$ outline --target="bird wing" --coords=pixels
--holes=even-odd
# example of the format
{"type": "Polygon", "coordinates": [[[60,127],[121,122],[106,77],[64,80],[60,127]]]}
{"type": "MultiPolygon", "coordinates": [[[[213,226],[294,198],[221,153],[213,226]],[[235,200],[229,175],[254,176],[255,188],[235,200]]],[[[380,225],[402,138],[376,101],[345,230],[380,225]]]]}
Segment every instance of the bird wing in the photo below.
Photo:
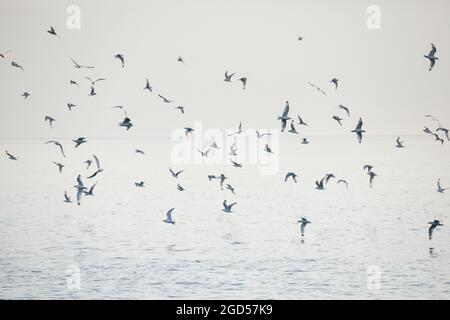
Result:
{"type": "Polygon", "coordinates": [[[173,212],[175,208],[170,208],[172,209],[169,209],[166,215],[167,215],[167,219],[168,221],[172,221],[172,212],[173,212]]]}
{"type": "Polygon", "coordinates": [[[437,50],[433,43],[431,43],[432,48],[429,54],[430,57],[434,57],[435,54],[437,50]]]}
{"type": "Polygon", "coordinates": [[[80,189],[84,187],[83,183],[81,179],[81,175],[78,175],[77,179],[78,187],[79,189],[80,187],[80,189]]]}
{"type": "Polygon", "coordinates": [[[282,117],[285,118],[288,116],[289,110],[289,106],[287,103],[282,114],[282,117]]]}
{"type": "Polygon", "coordinates": [[[99,160],[97,156],[95,155],[93,155],[93,156],[95,160],[96,165],[98,170],[101,170],[101,168],[99,160]]]}

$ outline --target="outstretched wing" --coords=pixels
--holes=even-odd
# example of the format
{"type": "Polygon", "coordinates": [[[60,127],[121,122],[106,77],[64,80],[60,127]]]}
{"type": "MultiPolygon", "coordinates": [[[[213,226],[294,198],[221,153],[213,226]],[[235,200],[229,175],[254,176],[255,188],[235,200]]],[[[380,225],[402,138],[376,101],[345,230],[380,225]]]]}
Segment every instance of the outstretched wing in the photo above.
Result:
{"type": "Polygon", "coordinates": [[[95,155],[92,156],[94,157],[97,168],[97,170],[101,170],[101,168],[99,160],[97,156],[95,155]]]}

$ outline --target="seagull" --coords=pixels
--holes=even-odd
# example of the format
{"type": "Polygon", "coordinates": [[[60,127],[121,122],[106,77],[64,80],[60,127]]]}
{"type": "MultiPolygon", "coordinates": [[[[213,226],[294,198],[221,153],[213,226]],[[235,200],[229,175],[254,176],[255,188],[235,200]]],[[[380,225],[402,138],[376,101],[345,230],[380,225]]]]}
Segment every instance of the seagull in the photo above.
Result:
{"type": "Polygon", "coordinates": [[[86,170],[88,170],[90,166],[93,162],[93,161],[89,159],[84,162],[85,163],[87,164],[87,166],[86,170]]]}
{"type": "Polygon", "coordinates": [[[304,234],[304,233],[306,225],[312,223],[306,219],[302,217],[301,216],[301,220],[296,221],[299,223],[301,223],[300,228],[301,235],[303,238],[304,234]]]}
{"type": "Polygon", "coordinates": [[[173,101],[168,99],[159,94],[158,95],[163,101],[163,102],[167,103],[171,103],[175,101],[173,101]]]}
{"type": "Polygon", "coordinates": [[[118,124],[118,126],[125,127],[126,127],[126,130],[128,130],[132,127],[135,126],[131,123],[131,119],[127,117],[125,117],[123,121],[118,124]]]}
{"type": "Polygon", "coordinates": [[[273,153],[273,152],[267,143],[265,146],[265,149],[264,150],[268,153],[273,153]]]}
{"type": "Polygon", "coordinates": [[[288,117],[289,109],[289,103],[290,102],[286,101],[286,104],[283,112],[281,116],[278,116],[277,120],[281,120],[281,132],[284,132],[285,128],[286,128],[287,120],[289,120],[292,118],[288,117]]]}
{"type": "Polygon", "coordinates": [[[242,164],[236,162],[231,159],[230,160],[234,167],[242,167],[242,164]]]}
{"type": "Polygon", "coordinates": [[[70,60],[74,63],[74,67],[77,69],[84,68],[95,68],[92,66],[86,66],[78,64],[75,60],[71,59],[70,60]]]}
{"type": "Polygon", "coordinates": [[[433,232],[435,228],[439,226],[443,226],[443,224],[441,224],[439,220],[435,220],[431,222],[428,222],[428,224],[432,225],[429,228],[428,235],[429,233],[429,240],[433,239],[432,238],[433,232]]]}
{"type": "Polygon", "coordinates": [[[177,106],[179,107],[175,107],[175,109],[179,109],[183,115],[184,113],[184,107],[182,106],[177,106]]]}
{"type": "Polygon", "coordinates": [[[338,116],[335,115],[331,118],[337,121],[340,125],[341,127],[342,125],[341,121],[344,120],[338,116]]]}
{"type": "Polygon", "coordinates": [[[208,175],[208,180],[211,181],[213,180],[211,179],[217,179],[219,178],[214,175],[208,175]]]}
{"type": "Polygon", "coordinates": [[[297,179],[298,175],[296,173],[292,172],[288,172],[285,177],[285,182],[287,182],[288,178],[290,178],[291,177],[294,182],[297,183],[297,179]]]}
{"type": "Polygon", "coordinates": [[[123,69],[124,67],[124,62],[125,64],[124,57],[122,54],[117,54],[113,57],[116,59],[119,59],[121,63],[122,67],[123,69]]]}
{"type": "Polygon", "coordinates": [[[187,137],[189,133],[190,134],[195,130],[189,127],[185,127],[184,130],[185,130],[185,134],[187,137]]]}
{"type": "Polygon", "coordinates": [[[350,112],[348,108],[342,105],[339,105],[338,108],[341,109],[345,110],[348,116],[349,118],[350,116],[350,112]]]}
{"type": "Polygon", "coordinates": [[[99,173],[103,172],[103,169],[101,168],[99,160],[97,156],[95,155],[93,155],[96,165],[97,169],[95,173],[91,174],[93,175],[86,177],[89,179],[94,177],[99,173]]]}
{"type": "Polygon", "coordinates": [[[242,129],[242,123],[240,122],[239,124],[238,131],[237,131],[234,133],[227,135],[230,136],[237,135],[242,133],[243,132],[242,129]]]}
{"type": "Polygon", "coordinates": [[[45,116],[44,121],[49,121],[49,124],[51,128],[53,128],[52,125],[55,120],[55,119],[49,116],[45,116]]]}
{"type": "Polygon", "coordinates": [[[370,171],[374,168],[373,167],[372,165],[364,165],[363,168],[363,170],[367,170],[367,173],[372,172],[370,171]]]}
{"type": "Polygon", "coordinates": [[[55,27],[50,26],[50,30],[46,31],[50,34],[56,36],[60,39],[61,39],[59,35],[57,34],[54,28],[55,27]]]}
{"type": "Polygon", "coordinates": [[[318,190],[322,190],[326,189],[324,187],[324,180],[327,178],[325,177],[323,178],[319,181],[317,179],[315,182],[317,191],[318,190]]]}
{"type": "Polygon", "coordinates": [[[147,91],[152,92],[152,87],[150,85],[148,78],[146,80],[146,84],[144,88],[144,90],[149,90],[147,91]]]}
{"type": "Polygon", "coordinates": [[[231,82],[231,80],[232,76],[236,73],[232,73],[231,75],[228,75],[228,71],[226,71],[225,74],[225,80],[223,81],[227,82],[231,82]]]}
{"type": "Polygon", "coordinates": [[[264,133],[260,134],[259,131],[256,130],[257,138],[261,138],[266,135],[271,135],[271,133],[264,133]]]}
{"type": "Polygon", "coordinates": [[[169,166],[169,170],[172,175],[174,178],[178,178],[178,177],[184,170],[179,171],[175,173],[169,166]]]}
{"type": "Polygon", "coordinates": [[[332,173],[330,174],[326,174],[325,177],[325,184],[326,184],[328,183],[330,179],[335,178],[336,178],[334,174],[332,173]]]}
{"type": "Polygon", "coordinates": [[[230,151],[229,155],[236,156],[237,156],[237,150],[236,143],[235,141],[231,147],[230,146],[230,151]]]}
{"type": "Polygon", "coordinates": [[[177,61],[183,63],[184,64],[185,63],[182,57],[180,56],[178,56],[177,61]]]}
{"type": "Polygon", "coordinates": [[[303,40],[303,37],[299,36],[298,36],[297,40],[299,41],[303,40]]]}
{"type": "Polygon", "coordinates": [[[172,208],[166,213],[166,217],[167,216],[165,220],[162,221],[169,224],[171,224],[175,225],[175,221],[172,218],[172,213],[175,209],[176,208],[172,208]]]}
{"type": "Polygon", "coordinates": [[[99,78],[95,80],[94,80],[89,77],[83,77],[86,79],[90,81],[91,82],[91,86],[95,86],[96,83],[100,81],[104,81],[107,79],[103,78],[99,78]]]}
{"type": "Polygon", "coordinates": [[[308,142],[307,138],[303,138],[301,144],[309,144],[309,140],[308,142]]]}
{"type": "Polygon", "coordinates": [[[72,201],[70,197],[68,195],[67,191],[65,191],[64,196],[65,200],[63,201],[67,203],[72,203],[72,201]]]}
{"type": "Polygon", "coordinates": [[[135,153],[139,153],[140,154],[145,155],[144,151],[143,151],[139,149],[135,149],[135,153]]]}
{"type": "Polygon", "coordinates": [[[403,141],[400,140],[400,137],[398,137],[396,141],[397,144],[396,145],[397,148],[404,148],[403,141]]]}
{"type": "Polygon", "coordinates": [[[75,148],[76,148],[80,145],[87,142],[86,138],[82,137],[77,138],[76,140],[72,140],[75,144],[75,148]]]}
{"type": "Polygon", "coordinates": [[[28,92],[24,92],[22,95],[23,98],[24,96],[25,101],[31,94],[28,92]]]}
{"type": "Polygon", "coordinates": [[[352,132],[356,133],[359,144],[360,143],[362,142],[362,133],[363,133],[366,131],[362,129],[363,123],[362,118],[359,118],[358,124],[357,125],[355,129],[350,132],[352,132]]]}
{"type": "Polygon", "coordinates": [[[12,160],[18,160],[19,158],[20,157],[14,156],[11,154],[6,150],[5,152],[9,159],[12,160]]]}
{"type": "Polygon", "coordinates": [[[220,180],[220,186],[223,191],[223,184],[226,179],[228,179],[224,174],[220,174],[220,176],[218,177],[220,180]]]}
{"type": "Polygon", "coordinates": [[[91,88],[91,90],[89,96],[95,96],[96,94],[95,89],[92,85],[91,88]]]}
{"type": "Polygon", "coordinates": [[[371,171],[370,170],[367,174],[370,176],[369,183],[369,187],[372,188],[374,177],[378,175],[377,174],[371,171]]]}
{"type": "Polygon", "coordinates": [[[73,107],[78,106],[76,105],[71,103],[67,103],[67,107],[69,108],[69,111],[71,111],[73,107]]]}
{"type": "Polygon", "coordinates": [[[299,119],[298,125],[301,125],[308,126],[308,124],[304,122],[302,118],[301,119],[300,115],[298,115],[298,121],[299,119]]]}
{"type": "Polygon", "coordinates": [[[427,133],[428,134],[433,134],[433,133],[428,127],[424,127],[423,132],[427,133]]]}
{"type": "Polygon", "coordinates": [[[436,57],[435,58],[435,54],[437,50],[434,44],[432,42],[431,44],[432,48],[428,55],[424,55],[425,59],[426,58],[430,61],[430,65],[429,70],[430,71],[432,70],[435,64],[436,60],[440,59],[436,57]]]}
{"type": "Polygon", "coordinates": [[[247,78],[243,77],[238,80],[241,81],[243,85],[243,89],[245,89],[247,80],[247,78]]]}
{"type": "Polygon", "coordinates": [[[235,202],[231,204],[227,204],[227,202],[225,199],[223,203],[224,209],[222,211],[229,213],[233,211],[231,211],[233,206],[237,204],[237,202],[235,202]]]}
{"type": "Polygon", "coordinates": [[[294,120],[291,120],[291,128],[288,132],[295,134],[298,134],[298,132],[297,132],[294,124],[294,120]]]}
{"type": "Polygon", "coordinates": [[[126,117],[127,116],[128,116],[127,112],[123,106],[114,106],[110,108],[119,109],[123,110],[123,111],[126,117]]]}
{"type": "Polygon", "coordinates": [[[348,189],[348,184],[346,180],[340,179],[340,181],[339,179],[337,183],[339,184],[340,183],[344,183],[346,187],[347,191],[348,189]]]}
{"type": "Polygon", "coordinates": [[[85,188],[81,179],[81,175],[78,175],[77,180],[77,184],[78,185],[74,186],[77,190],[77,204],[80,205],[80,203],[81,197],[85,190],[86,190],[86,186],[85,188]]]}
{"type": "Polygon", "coordinates": [[[62,170],[64,166],[63,164],[53,161],[53,162],[58,168],[60,174],[62,174],[62,170]]]}
{"type": "Polygon", "coordinates": [[[440,184],[440,177],[437,182],[437,192],[442,193],[443,193],[448,189],[450,188],[442,188],[440,184]]]}
{"type": "Polygon", "coordinates": [[[198,152],[201,153],[202,157],[208,157],[208,153],[209,153],[211,149],[209,149],[205,151],[201,151],[201,150],[197,148],[198,152]]]}
{"type": "Polygon", "coordinates": [[[177,184],[177,189],[180,191],[185,191],[185,189],[179,184],[177,184]]]}
{"type": "Polygon", "coordinates": [[[144,181],[139,181],[141,182],[135,182],[135,186],[138,187],[144,187],[144,181]]]}
{"type": "Polygon", "coordinates": [[[84,191],[84,195],[88,196],[92,196],[94,195],[93,192],[95,187],[97,183],[98,182],[94,183],[90,188],[89,191],[84,191]]]}
{"type": "Polygon", "coordinates": [[[226,189],[230,190],[233,194],[234,196],[235,194],[235,189],[229,184],[227,184],[226,187],[226,189]]]}
{"type": "Polygon", "coordinates": [[[12,52],[12,50],[8,50],[8,51],[1,53],[0,52],[0,57],[2,58],[6,58],[5,57],[8,53],[12,52]]]}
{"type": "Polygon", "coordinates": [[[339,79],[335,78],[333,78],[330,82],[334,84],[335,86],[335,90],[337,90],[338,86],[339,79]]]}
{"type": "Polygon", "coordinates": [[[444,132],[448,141],[450,141],[449,134],[449,129],[444,128],[440,126],[438,126],[440,127],[436,129],[436,131],[440,131],[444,132]]]}
{"type": "Polygon", "coordinates": [[[309,85],[317,89],[317,91],[321,92],[323,95],[327,95],[325,94],[327,93],[320,88],[314,84],[310,82],[308,82],[309,85]]]}
{"type": "Polygon", "coordinates": [[[444,140],[441,138],[440,138],[438,134],[432,133],[433,136],[435,136],[435,141],[437,141],[441,142],[441,146],[442,145],[444,144],[444,140]]]}
{"type": "Polygon", "coordinates": [[[13,67],[19,68],[23,71],[24,71],[23,67],[16,62],[14,61],[12,61],[11,64],[13,67]]]}
{"type": "Polygon", "coordinates": [[[70,85],[75,85],[79,87],[79,85],[76,81],[72,80],[70,80],[70,85]]]}

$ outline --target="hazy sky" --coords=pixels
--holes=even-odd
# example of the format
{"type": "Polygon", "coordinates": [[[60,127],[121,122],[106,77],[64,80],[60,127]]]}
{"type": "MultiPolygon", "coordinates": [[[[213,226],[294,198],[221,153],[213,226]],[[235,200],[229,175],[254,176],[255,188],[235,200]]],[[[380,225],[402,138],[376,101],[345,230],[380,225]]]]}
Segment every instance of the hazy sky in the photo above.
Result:
{"type": "Polygon", "coordinates": [[[301,114],[310,127],[301,129],[308,135],[323,134],[348,134],[361,115],[369,134],[416,134],[428,123],[424,115],[430,113],[440,118],[443,126],[450,126],[450,92],[448,88],[450,40],[450,2],[446,0],[422,1],[361,1],[298,1],[216,1],[212,0],[196,1],[34,1],[0,1],[0,52],[14,50],[6,59],[0,59],[0,98],[0,138],[119,137],[169,136],[174,129],[193,125],[194,121],[202,121],[205,128],[235,128],[241,119],[245,128],[280,128],[276,118],[282,111],[285,101],[290,100],[291,115],[301,114]],[[66,26],[68,5],[79,5],[81,12],[81,30],[69,30],[66,26]],[[369,30],[366,25],[368,5],[378,5],[381,10],[381,30],[369,30]],[[121,111],[109,108],[115,105],[124,105],[136,126],[127,132],[116,125],[123,117],[121,111]],[[430,51],[430,42],[436,43],[439,60],[432,72],[428,71],[428,61],[422,56],[430,51]],[[226,70],[248,78],[247,90],[242,90],[240,82],[225,83],[223,75],[226,70]],[[108,80],[96,85],[97,97],[88,97],[90,84],[83,76],[104,77],[108,80]],[[74,69],[70,57],[82,64],[94,65],[95,69],[74,69]],[[117,53],[123,53],[127,62],[124,70],[112,56],[117,53]],[[348,106],[352,114],[350,120],[336,108],[339,103],[348,106]],[[309,80],[329,92],[324,97],[308,85],[309,80]],[[330,117],[336,113],[345,119],[343,129],[330,117]],[[157,97],[158,92],[176,101],[172,104],[165,104],[157,97]],[[336,91],[328,81],[334,77],[340,78],[340,88],[336,91]],[[46,114],[56,119],[53,131],[44,120],[46,114]],[[60,35],[61,40],[46,33],[51,24],[60,35]],[[150,78],[153,94],[143,90],[146,78],[150,78]],[[24,72],[10,66],[13,60],[24,66],[24,72]],[[69,101],[80,106],[70,113],[66,106],[69,101]],[[33,95],[26,102],[20,95],[26,90],[33,95]],[[174,107],[179,105],[187,107],[184,117],[174,107]],[[79,83],[81,87],[68,86],[71,79],[79,83]],[[176,61],[178,56],[184,57],[185,65],[176,61]],[[297,36],[304,36],[304,41],[297,41],[297,36]]]}

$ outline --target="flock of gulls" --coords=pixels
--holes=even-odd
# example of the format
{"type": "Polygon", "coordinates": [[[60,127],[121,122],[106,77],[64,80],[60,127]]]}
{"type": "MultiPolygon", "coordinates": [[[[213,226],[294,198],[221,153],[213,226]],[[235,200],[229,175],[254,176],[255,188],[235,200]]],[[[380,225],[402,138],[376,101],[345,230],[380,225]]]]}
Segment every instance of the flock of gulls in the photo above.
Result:
{"type": "MultiPolygon", "coordinates": [[[[297,124],[290,114],[289,102],[287,100],[281,114],[276,119],[280,122],[281,132],[285,132],[289,122],[288,134],[299,134],[296,127],[309,125],[297,114],[297,124]]],[[[438,119],[430,115],[425,115],[438,125],[434,130],[424,126],[423,132],[433,137],[435,141],[443,145],[445,141],[450,141],[449,134],[449,129],[442,127],[438,119]]],[[[84,196],[94,196],[94,189],[98,182],[92,183],[89,187],[84,184],[82,176],[78,174],[74,188],[76,192],[76,203],[81,206],[81,201],[84,196]]],[[[327,185],[332,179],[336,179],[338,184],[344,184],[347,191],[349,186],[346,180],[337,178],[332,172],[315,181],[315,189],[321,191],[326,189],[327,185]]],[[[95,163],[95,169],[85,179],[91,179],[98,177],[103,171],[98,156],[93,155],[91,159],[85,160],[86,169],[90,168],[95,163]]],[[[217,180],[222,190],[227,189],[235,196],[235,188],[227,183],[228,178],[222,173],[218,175],[211,174],[207,177],[209,181],[217,180]]],[[[341,127],[345,117],[350,118],[350,109],[343,105],[338,105],[337,109],[341,111],[342,115],[334,115],[330,118],[341,127]]],[[[123,106],[115,106],[111,108],[123,110],[125,118],[117,125],[129,131],[134,125],[131,119],[123,106]]],[[[363,143],[364,125],[363,120],[360,116],[355,127],[351,132],[355,135],[358,143],[363,143]]],[[[97,96],[96,84],[106,80],[105,78],[93,78],[85,76],[85,80],[89,81],[90,89],[88,96],[97,96]]],[[[435,54],[437,50],[434,44],[431,44],[431,51],[425,57],[429,62],[429,72],[433,69],[438,59],[435,54]]],[[[369,187],[373,186],[374,180],[377,175],[373,170],[373,166],[368,164],[362,168],[369,178],[369,187]]],[[[237,147],[235,142],[230,148],[231,164],[238,169],[244,165],[234,160],[237,155],[237,147]]],[[[429,221],[428,236],[431,241],[435,229],[443,225],[439,220],[429,221]]],[[[59,141],[51,140],[44,143],[57,147],[63,158],[66,158],[63,145],[59,141]]],[[[300,226],[300,235],[304,236],[306,226],[312,222],[301,216],[298,222],[300,226]]],[[[207,150],[198,150],[202,157],[207,157],[212,149],[220,149],[216,142],[212,142],[207,150]]],[[[175,225],[173,214],[176,208],[170,208],[166,214],[165,223],[175,225]]],[[[237,202],[230,203],[224,199],[222,212],[231,213],[237,202]]],[[[298,175],[294,172],[288,172],[285,176],[284,181],[298,183],[298,175]]],[[[70,59],[75,69],[94,69],[93,65],[83,65],[71,58],[70,59]]],[[[118,61],[121,68],[125,68],[125,58],[123,54],[116,54],[112,57],[118,61]]],[[[76,149],[83,144],[88,142],[84,136],[72,140],[76,149]]],[[[339,78],[333,77],[329,82],[334,90],[339,90],[339,78]]],[[[173,178],[178,179],[184,170],[175,171],[169,166],[169,173],[173,178]]],[[[232,83],[234,74],[226,71],[224,75],[224,82],[232,83]]],[[[20,157],[6,150],[5,153],[9,160],[19,161],[20,157]]],[[[145,86],[142,88],[150,93],[154,92],[149,80],[145,78],[145,86]]],[[[52,128],[56,119],[46,114],[44,120],[52,128]]],[[[327,92],[315,84],[308,82],[309,85],[320,93],[326,96],[327,92]]],[[[393,145],[398,148],[406,148],[404,143],[399,136],[393,145]]],[[[437,192],[443,193],[450,188],[442,187],[440,178],[437,182],[437,192]]],[[[21,64],[13,60],[9,63],[13,68],[25,70],[21,64]]],[[[12,50],[0,53],[0,62],[12,54],[12,50]]],[[[57,168],[59,173],[63,173],[64,164],[54,161],[53,163],[57,168]]],[[[158,93],[159,98],[165,103],[170,104],[174,101],[158,93]]],[[[67,189],[64,193],[64,202],[73,203],[67,189]]],[[[53,27],[46,32],[54,37],[61,38],[53,27]]],[[[247,82],[246,77],[237,78],[245,91],[247,82]]],[[[194,129],[185,126],[184,130],[186,137],[193,133],[194,129]]],[[[145,181],[135,181],[136,189],[145,187],[145,181]]],[[[256,131],[257,138],[262,138],[271,134],[256,131]]],[[[29,99],[32,94],[26,90],[21,96],[25,99],[29,99]]],[[[269,154],[273,152],[269,144],[265,144],[264,150],[269,154]]],[[[186,109],[182,106],[173,107],[184,115],[186,109]]],[[[78,105],[67,103],[67,110],[71,111],[78,105]]],[[[240,123],[238,129],[233,135],[238,135],[242,133],[242,123],[240,123]]],[[[78,81],[70,80],[69,85],[79,87],[78,81]]],[[[143,150],[135,149],[136,154],[146,155],[143,150]]],[[[308,138],[302,138],[301,144],[309,144],[308,138]]],[[[186,190],[178,183],[176,188],[181,192],[186,190]]],[[[179,56],[176,61],[185,65],[183,58],[179,56]]],[[[302,41],[304,37],[298,37],[298,41],[302,41]]]]}

